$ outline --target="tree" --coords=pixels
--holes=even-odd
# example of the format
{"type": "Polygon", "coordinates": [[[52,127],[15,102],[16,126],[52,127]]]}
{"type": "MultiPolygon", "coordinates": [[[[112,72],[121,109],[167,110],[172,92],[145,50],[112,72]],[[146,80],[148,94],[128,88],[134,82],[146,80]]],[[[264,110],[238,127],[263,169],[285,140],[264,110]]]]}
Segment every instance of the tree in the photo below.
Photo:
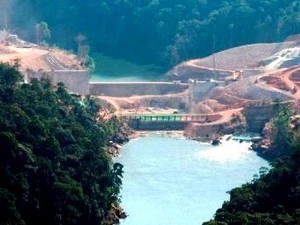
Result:
{"type": "Polygon", "coordinates": [[[47,23],[45,22],[40,22],[35,25],[35,29],[36,41],[39,45],[40,44],[42,43],[51,37],[51,32],[49,28],[47,23]]]}
{"type": "Polygon", "coordinates": [[[78,52],[78,57],[82,58],[86,58],[88,54],[88,51],[86,43],[86,39],[87,39],[85,35],[81,34],[78,34],[75,38],[75,42],[77,43],[78,47],[77,54],[78,52]]]}
{"type": "Polygon", "coordinates": [[[0,84],[4,86],[9,87],[16,85],[17,83],[22,81],[23,77],[19,71],[16,69],[18,69],[17,67],[18,65],[16,64],[12,66],[7,63],[0,63],[0,84]]]}
{"type": "Polygon", "coordinates": [[[2,217],[0,217],[0,223],[3,224],[12,224],[17,222],[20,218],[20,216],[16,207],[16,197],[6,189],[4,189],[0,188],[0,208],[1,214],[6,215],[6,218],[9,218],[9,220],[6,220],[2,217]]]}
{"type": "Polygon", "coordinates": [[[0,63],[0,191],[0,224],[11,224],[80,225],[88,224],[95,225],[103,225],[112,209],[112,205],[117,205],[120,200],[119,194],[122,182],[122,165],[118,164],[114,166],[110,158],[106,155],[105,146],[108,141],[118,130],[118,123],[116,117],[111,121],[106,122],[98,113],[100,105],[90,97],[83,99],[70,94],[61,82],[54,88],[47,79],[41,81],[34,79],[29,83],[20,83],[21,76],[16,67],[0,63]]]}
{"type": "Polygon", "coordinates": [[[288,105],[275,101],[274,108],[276,112],[276,116],[273,121],[273,125],[276,131],[275,136],[274,143],[273,143],[276,147],[277,149],[281,149],[283,152],[291,147],[293,139],[293,133],[290,128],[289,125],[290,119],[292,115],[292,113],[288,105]]]}
{"type": "Polygon", "coordinates": [[[1,8],[2,8],[0,12],[1,12],[2,16],[2,23],[5,30],[7,30],[8,29],[9,21],[10,12],[11,8],[11,4],[12,4],[11,0],[3,0],[2,4],[3,4],[1,8]]]}
{"type": "Polygon", "coordinates": [[[293,0],[266,0],[262,1],[256,0],[236,0],[232,1],[218,0],[211,1],[203,0],[175,0],[171,1],[159,0],[130,1],[126,0],[104,1],[89,0],[85,1],[63,0],[65,1],[53,0],[49,2],[45,0],[27,0],[25,5],[24,0],[6,0],[15,2],[18,7],[14,7],[14,16],[9,25],[20,33],[27,36],[24,27],[36,25],[31,21],[42,21],[46,20],[53,31],[52,40],[58,44],[67,48],[75,48],[73,38],[66,38],[77,36],[79,31],[88,36],[94,50],[112,56],[126,58],[133,61],[140,62],[155,63],[166,68],[173,66],[169,63],[177,60],[170,60],[172,46],[176,46],[179,57],[179,62],[191,58],[203,57],[218,51],[245,44],[268,42],[277,42],[284,39],[290,35],[294,35],[300,33],[299,18],[299,1],[293,0]],[[216,49],[212,49],[213,35],[217,38],[216,49]],[[182,33],[182,26],[187,28],[182,33]],[[31,15],[35,12],[33,20],[31,15]],[[200,21],[196,23],[188,21],[200,21]]]}
{"type": "Polygon", "coordinates": [[[282,132],[286,131],[286,127],[290,117],[289,109],[285,105],[277,103],[274,107],[280,107],[274,124],[277,130],[281,130],[279,135],[284,135],[284,139],[288,140],[288,143],[279,143],[275,146],[279,152],[283,149],[287,153],[284,158],[280,158],[272,163],[272,169],[268,173],[265,167],[260,170],[260,176],[258,176],[250,183],[243,184],[241,187],[235,188],[229,192],[230,196],[230,200],[223,203],[222,207],[218,209],[213,220],[205,223],[203,225],[263,225],[283,225],[281,224],[292,225],[299,224],[300,214],[300,181],[299,177],[300,171],[300,139],[292,137],[299,135],[299,130],[294,130],[294,133],[290,132],[283,134],[282,132]]]}

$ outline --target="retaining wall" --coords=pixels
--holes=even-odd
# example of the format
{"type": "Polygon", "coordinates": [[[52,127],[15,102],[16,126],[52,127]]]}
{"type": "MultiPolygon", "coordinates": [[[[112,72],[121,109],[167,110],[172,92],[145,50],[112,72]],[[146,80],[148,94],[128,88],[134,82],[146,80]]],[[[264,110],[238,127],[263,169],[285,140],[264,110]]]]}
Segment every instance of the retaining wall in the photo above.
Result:
{"type": "Polygon", "coordinates": [[[248,77],[260,74],[261,72],[261,70],[259,69],[244,69],[243,72],[243,77],[248,77]]]}
{"type": "Polygon", "coordinates": [[[43,71],[36,71],[29,70],[21,72],[24,74],[24,78],[27,82],[34,78],[38,79],[45,78],[49,79],[53,85],[55,85],[60,82],[63,82],[65,85],[70,91],[85,95],[89,94],[89,75],[88,71],[84,70],[65,70],[43,71]]]}
{"type": "Polygon", "coordinates": [[[225,81],[195,81],[189,83],[189,97],[190,103],[194,101],[199,101],[203,100],[206,96],[206,94],[214,88],[218,86],[224,86],[226,85],[225,81]]]}
{"type": "Polygon", "coordinates": [[[90,94],[93,95],[100,95],[118,97],[128,97],[136,95],[162,95],[182,92],[188,89],[189,85],[187,84],[167,82],[90,82],[89,86],[90,94]]]}
{"type": "Polygon", "coordinates": [[[137,130],[179,130],[185,130],[185,129],[189,123],[190,122],[176,121],[141,121],[138,119],[133,119],[129,121],[129,126],[134,129],[137,130]]]}
{"type": "Polygon", "coordinates": [[[257,106],[252,105],[247,107],[243,110],[243,113],[246,119],[247,123],[248,131],[252,132],[261,133],[266,124],[275,114],[274,106],[273,105],[257,106]]]}

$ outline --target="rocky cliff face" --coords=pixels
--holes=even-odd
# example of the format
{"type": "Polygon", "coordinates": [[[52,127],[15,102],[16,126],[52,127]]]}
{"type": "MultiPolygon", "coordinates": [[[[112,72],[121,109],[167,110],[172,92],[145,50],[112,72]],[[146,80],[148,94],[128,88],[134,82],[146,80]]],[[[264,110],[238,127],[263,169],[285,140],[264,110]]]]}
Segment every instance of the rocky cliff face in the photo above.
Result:
{"type": "Polygon", "coordinates": [[[257,105],[253,106],[249,106],[244,109],[243,113],[246,119],[247,125],[247,130],[251,132],[261,133],[262,132],[264,128],[266,123],[275,115],[275,112],[273,108],[273,105],[257,105]]]}
{"type": "Polygon", "coordinates": [[[233,122],[231,121],[219,124],[205,124],[193,123],[189,124],[189,125],[184,132],[184,135],[188,138],[196,140],[205,142],[213,140],[219,140],[223,135],[235,133],[235,132],[244,130],[245,126],[244,119],[242,118],[240,122],[233,122]]]}
{"type": "MultiPolygon", "coordinates": [[[[258,143],[253,144],[252,149],[256,151],[259,155],[266,159],[271,160],[286,156],[291,153],[286,149],[290,149],[286,146],[293,140],[299,140],[300,136],[300,115],[297,109],[299,107],[297,103],[290,106],[294,115],[289,118],[288,131],[285,132],[290,132],[290,139],[283,139],[279,142],[276,143],[276,136],[277,130],[274,126],[274,120],[272,117],[264,126],[262,132],[264,139],[258,143]]],[[[269,107],[265,107],[259,112],[257,112],[258,116],[254,116],[251,114],[251,110],[248,109],[248,119],[254,119],[256,122],[272,114],[275,114],[273,109],[266,109],[269,107]]]]}

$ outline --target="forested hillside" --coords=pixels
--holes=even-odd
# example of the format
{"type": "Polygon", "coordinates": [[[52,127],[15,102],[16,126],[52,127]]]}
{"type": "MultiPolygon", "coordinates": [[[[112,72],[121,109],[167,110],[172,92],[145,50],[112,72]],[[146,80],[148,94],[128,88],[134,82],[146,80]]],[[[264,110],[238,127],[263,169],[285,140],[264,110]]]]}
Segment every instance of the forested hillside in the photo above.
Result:
{"type": "Polygon", "coordinates": [[[118,127],[118,121],[114,119],[104,123],[98,115],[99,104],[88,97],[82,101],[75,96],[70,96],[61,83],[55,90],[47,80],[38,81],[33,79],[32,84],[20,83],[21,76],[16,67],[12,67],[7,64],[0,64],[0,182],[0,224],[10,225],[17,224],[30,225],[37,224],[56,225],[63,224],[67,225],[74,224],[110,224],[104,222],[113,203],[118,203],[122,172],[122,166],[118,164],[112,165],[111,161],[105,154],[104,147],[111,135],[115,133],[118,127]]]}
{"type": "Polygon", "coordinates": [[[300,7],[299,1],[293,0],[195,0],[89,0],[82,1],[65,0],[5,0],[0,3],[4,5],[1,10],[7,13],[1,13],[1,26],[17,32],[20,35],[34,40],[34,26],[41,21],[47,22],[52,32],[51,42],[70,48],[76,48],[75,38],[80,34],[84,35],[94,51],[104,52],[111,55],[127,58],[137,62],[152,62],[168,67],[188,58],[201,57],[217,51],[244,44],[260,42],[276,42],[283,41],[288,35],[300,34],[300,19],[299,15],[300,7]]]}
{"type": "Polygon", "coordinates": [[[292,149],[296,152],[289,158],[278,161],[272,165],[275,167],[266,175],[264,169],[261,170],[261,177],[258,179],[254,179],[252,183],[245,184],[241,187],[236,188],[230,191],[230,201],[224,203],[221,209],[217,210],[214,220],[203,224],[204,225],[295,225],[299,224],[300,218],[300,145],[299,144],[292,149]]]}
{"type": "Polygon", "coordinates": [[[218,209],[213,220],[205,223],[202,225],[295,225],[300,224],[300,133],[299,120],[295,123],[291,123],[291,116],[290,112],[287,108],[283,108],[279,112],[277,116],[274,120],[274,125],[276,129],[276,133],[273,145],[276,150],[285,156],[273,162],[273,168],[269,171],[262,167],[259,175],[255,176],[251,183],[244,184],[241,187],[235,188],[229,192],[230,196],[230,200],[224,203],[222,208],[218,209]]]}

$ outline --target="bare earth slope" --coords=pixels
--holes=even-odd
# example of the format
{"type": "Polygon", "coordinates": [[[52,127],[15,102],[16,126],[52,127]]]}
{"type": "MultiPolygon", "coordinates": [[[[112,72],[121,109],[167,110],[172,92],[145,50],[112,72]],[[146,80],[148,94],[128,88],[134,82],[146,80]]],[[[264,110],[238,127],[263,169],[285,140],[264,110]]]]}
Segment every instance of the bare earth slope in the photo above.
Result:
{"type": "Polygon", "coordinates": [[[209,67],[218,69],[231,70],[240,69],[253,68],[259,66],[258,63],[279,51],[288,48],[294,47],[296,44],[293,42],[282,42],[284,43],[257,44],[247,45],[234,48],[220,52],[202,59],[197,60],[194,64],[205,67],[209,67]]]}
{"type": "Polygon", "coordinates": [[[287,42],[282,44],[261,44],[249,45],[235,48],[224,51],[203,59],[190,60],[179,65],[173,68],[167,75],[172,79],[174,84],[189,81],[189,89],[184,92],[180,92],[166,95],[157,95],[141,96],[124,97],[100,96],[98,97],[113,107],[118,115],[162,115],[177,113],[184,114],[188,113],[201,115],[204,119],[197,122],[190,123],[185,132],[186,136],[203,140],[218,138],[219,132],[231,133],[239,129],[243,129],[248,121],[249,114],[245,112],[250,109],[261,109],[257,114],[256,110],[250,119],[251,127],[257,129],[261,129],[261,121],[266,121],[272,117],[272,102],[277,99],[283,102],[291,103],[295,109],[300,109],[300,65],[298,65],[299,54],[298,47],[296,43],[287,42]],[[287,59],[293,61],[289,66],[281,68],[273,64],[280,65],[287,59]],[[282,54],[277,58],[275,53],[280,52],[283,48],[288,54],[282,54]],[[218,83],[216,86],[210,85],[218,83]]]}
{"type": "Polygon", "coordinates": [[[205,58],[189,60],[178,65],[165,74],[172,80],[177,80],[186,81],[189,79],[202,80],[206,80],[210,78],[219,79],[226,79],[233,71],[237,70],[256,69],[260,69],[266,59],[278,52],[284,49],[291,48],[297,46],[297,42],[285,42],[281,43],[274,43],[256,44],[248,45],[237,47],[220,52],[214,54],[205,58]]]}
{"type": "Polygon", "coordinates": [[[0,62],[11,62],[15,60],[20,60],[20,69],[23,70],[29,69],[34,70],[58,70],[71,69],[73,70],[82,69],[80,62],[76,56],[65,51],[59,49],[53,48],[47,48],[31,44],[22,47],[17,45],[11,44],[4,44],[6,45],[0,43],[0,62]]]}

